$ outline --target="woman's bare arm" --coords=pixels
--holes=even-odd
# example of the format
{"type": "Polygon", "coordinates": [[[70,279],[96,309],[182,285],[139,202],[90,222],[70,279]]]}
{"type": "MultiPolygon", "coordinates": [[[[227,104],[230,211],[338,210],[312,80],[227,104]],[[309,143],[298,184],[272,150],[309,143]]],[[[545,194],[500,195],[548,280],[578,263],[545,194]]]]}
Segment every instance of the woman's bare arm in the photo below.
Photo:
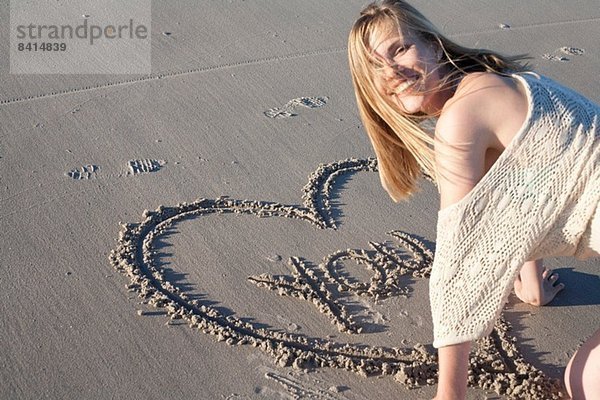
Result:
{"type": "Polygon", "coordinates": [[[434,400],[465,400],[467,385],[469,356],[471,347],[471,342],[466,342],[458,344],[439,348],[438,352],[439,362],[439,373],[437,393],[434,400]]]}
{"type": "MultiPolygon", "coordinates": [[[[493,133],[489,131],[489,126],[481,116],[486,114],[480,107],[484,102],[479,97],[486,93],[482,91],[475,95],[472,95],[457,101],[445,108],[436,125],[436,139],[435,153],[436,167],[438,171],[438,186],[440,193],[440,208],[442,209],[460,200],[474,188],[486,172],[485,163],[485,155],[487,150],[491,145],[493,133]]],[[[471,347],[471,341],[454,345],[438,348],[439,364],[439,377],[437,394],[435,400],[463,400],[466,395],[469,355],[471,347]]]]}

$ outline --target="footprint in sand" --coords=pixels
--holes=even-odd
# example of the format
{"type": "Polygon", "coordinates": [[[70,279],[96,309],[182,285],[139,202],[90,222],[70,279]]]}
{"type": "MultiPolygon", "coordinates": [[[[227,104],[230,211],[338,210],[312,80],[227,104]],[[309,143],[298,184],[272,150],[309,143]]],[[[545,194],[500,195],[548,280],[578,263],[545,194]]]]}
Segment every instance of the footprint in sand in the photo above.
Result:
{"type": "Polygon", "coordinates": [[[146,159],[137,159],[133,160],[128,160],[128,175],[136,175],[153,172],[160,170],[166,163],[164,160],[146,159]]]}
{"type": "Polygon", "coordinates": [[[300,106],[312,109],[324,107],[323,106],[327,103],[328,99],[327,97],[302,97],[291,100],[283,106],[278,108],[273,108],[264,112],[264,116],[265,115],[270,118],[286,118],[298,115],[294,113],[295,108],[300,106]]]}
{"type": "MultiPolygon", "coordinates": [[[[560,53],[566,54],[572,56],[580,56],[584,54],[585,50],[581,48],[571,47],[565,46],[556,50],[555,53],[562,52],[560,53]]],[[[550,61],[567,62],[571,60],[570,59],[561,55],[547,53],[542,55],[542,59],[543,58],[550,61]]]]}
{"type": "Polygon", "coordinates": [[[569,47],[561,47],[560,50],[562,52],[569,55],[578,55],[576,56],[583,55],[585,52],[585,50],[581,48],[569,47]]]}
{"type": "Polygon", "coordinates": [[[562,62],[566,62],[570,61],[569,58],[562,56],[558,56],[547,53],[542,55],[542,58],[546,60],[553,61],[562,62]]]}
{"type": "Polygon", "coordinates": [[[98,171],[99,167],[95,165],[85,165],[81,167],[65,172],[65,176],[67,176],[73,179],[78,180],[87,179],[85,180],[96,178],[96,172],[98,171]]]}
{"type": "MultiPolygon", "coordinates": [[[[161,169],[167,162],[163,160],[147,159],[136,159],[127,161],[127,171],[116,174],[103,175],[103,177],[121,177],[124,175],[137,175],[147,173],[155,172],[161,169]]],[[[90,164],[65,172],[65,175],[75,180],[81,180],[83,179],[88,180],[97,178],[96,172],[99,170],[99,166],[90,164]]]]}

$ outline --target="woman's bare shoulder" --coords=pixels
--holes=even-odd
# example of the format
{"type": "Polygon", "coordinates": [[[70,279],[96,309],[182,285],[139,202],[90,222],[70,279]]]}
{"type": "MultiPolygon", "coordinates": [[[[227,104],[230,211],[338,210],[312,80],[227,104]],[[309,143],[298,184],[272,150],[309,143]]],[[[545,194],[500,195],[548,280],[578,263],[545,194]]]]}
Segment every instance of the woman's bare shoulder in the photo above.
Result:
{"type": "Polygon", "coordinates": [[[453,96],[445,105],[436,125],[435,138],[435,156],[438,184],[441,196],[441,204],[442,208],[463,198],[479,181],[486,172],[486,154],[489,149],[495,149],[497,154],[503,151],[521,126],[527,115],[527,96],[514,78],[488,73],[473,73],[464,77],[453,96]]]}
{"type": "Polygon", "coordinates": [[[459,84],[453,97],[448,100],[443,108],[436,127],[436,135],[451,141],[472,141],[476,140],[483,146],[501,149],[502,145],[511,134],[517,131],[527,114],[527,103],[526,94],[514,78],[491,73],[480,72],[467,74],[459,84]]]}
{"type": "Polygon", "coordinates": [[[436,136],[444,141],[455,143],[469,142],[482,135],[482,131],[487,131],[487,125],[485,115],[487,112],[486,98],[494,84],[492,81],[495,77],[490,77],[483,73],[475,73],[464,76],[458,86],[454,94],[445,104],[438,119],[436,126],[436,136]]]}
{"type": "Polygon", "coordinates": [[[509,103],[522,95],[512,78],[489,73],[478,73],[465,76],[453,96],[445,105],[436,125],[435,136],[435,155],[438,184],[441,196],[441,208],[460,200],[472,189],[486,172],[486,153],[491,147],[503,151],[503,140],[500,139],[508,124],[500,118],[510,119],[512,114],[518,110],[509,103]]]}

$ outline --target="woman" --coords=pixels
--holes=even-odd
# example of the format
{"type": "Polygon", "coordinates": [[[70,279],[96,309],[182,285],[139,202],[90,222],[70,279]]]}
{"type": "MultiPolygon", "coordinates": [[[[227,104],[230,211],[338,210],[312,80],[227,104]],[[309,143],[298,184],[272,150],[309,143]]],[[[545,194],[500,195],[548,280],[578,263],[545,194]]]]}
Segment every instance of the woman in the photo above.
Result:
{"type": "MultiPolygon", "coordinates": [[[[471,341],[489,334],[512,288],[521,300],[536,305],[548,304],[565,285],[557,283],[558,275],[542,267],[542,257],[567,255],[582,259],[600,256],[600,129],[598,125],[600,107],[549,79],[533,73],[515,57],[505,57],[491,51],[465,48],[444,37],[423,15],[403,1],[386,0],[366,6],[350,32],[348,50],[350,67],[360,114],[377,156],[381,183],[394,201],[406,200],[417,191],[416,182],[423,171],[434,178],[442,199],[438,216],[436,253],[430,283],[430,295],[434,326],[434,346],[439,348],[439,378],[437,399],[463,399],[466,391],[468,359],[471,341]],[[437,119],[434,133],[423,129],[423,121],[437,119]]],[[[572,358],[565,375],[566,388],[575,399],[596,398],[600,392],[600,329],[572,358]]]]}

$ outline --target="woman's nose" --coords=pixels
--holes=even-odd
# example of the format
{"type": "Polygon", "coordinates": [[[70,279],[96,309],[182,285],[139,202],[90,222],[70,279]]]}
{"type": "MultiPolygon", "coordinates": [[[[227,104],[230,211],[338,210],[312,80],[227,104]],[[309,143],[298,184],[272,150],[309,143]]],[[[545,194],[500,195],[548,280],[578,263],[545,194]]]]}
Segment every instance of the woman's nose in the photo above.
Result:
{"type": "Polygon", "coordinates": [[[391,80],[400,78],[401,80],[403,76],[399,66],[395,63],[387,63],[384,67],[384,75],[385,79],[391,80]]]}

